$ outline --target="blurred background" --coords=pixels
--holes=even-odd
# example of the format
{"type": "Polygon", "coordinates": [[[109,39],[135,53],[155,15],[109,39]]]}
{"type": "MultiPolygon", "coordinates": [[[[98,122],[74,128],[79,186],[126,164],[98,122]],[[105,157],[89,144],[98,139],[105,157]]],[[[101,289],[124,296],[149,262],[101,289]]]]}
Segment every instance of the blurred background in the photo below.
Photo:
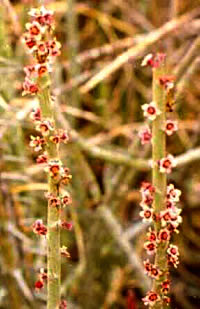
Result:
{"type": "Polygon", "coordinates": [[[179,120],[179,131],[167,140],[168,151],[181,159],[186,153],[186,159],[170,175],[169,180],[182,190],[181,203],[183,219],[179,234],[174,236],[174,242],[180,247],[180,266],[176,269],[171,269],[172,289],[171,287],[172,308],[183,309],[200,308],[200,102],[200,55],[200,0],[101,0],[69,1],[0,0],[0,205],[0,309],[22,309],[45,308],[46,291],[35,292],[34,285],[40,268],[46,266],[45,239],[33,234],[31,225],[39,217],[46,223],[46,201],[43,194],[47,191],[46,176],[41,167],[35,164],[36,154],[32,152],[29,146],[30,134],[36,135],[33,125],[29,118],[29,114],[36,102],[36,97],[21,97],[21,89],[24,78],[23,66],[30,64],[30,59],[21,41],[30,8],[43,4],[55,11],[56,28],[55,35],[62,44],[62,53],[54,66],[52,77],[52,93],[55,97],[56,115],[59,127],[70,130],[71,142],[61,147],[61,156],[64,163],[70,167],[73,178],[70,189],[73,199],[73,205],[64,210],[66,218],[73,223],[73,230],[62,232],[62,244],[68,247],[71,258],[62,260],[62,296],[68,300],[68,307],[76,309],[134,309],[145,308],[141,301],[149,285],[148,277],[144,276],[142,262],[146,255],[143,249],[147,225],[141,222],[139,215],[139,208],[140,199],[139,188],[142,181],[151,179],[151,174],[146,162],[151,156],[151,147],[147,145],[142,146],[138,137],[138,131],[144,123],[141,105],[152,100],[151,86],[152,78],[151,69],[141,67],[141,61],[146,54],[153,52],[163,52],[167,54],[169,74],[176,76],[175,106],[171,118],[179,120]]]}

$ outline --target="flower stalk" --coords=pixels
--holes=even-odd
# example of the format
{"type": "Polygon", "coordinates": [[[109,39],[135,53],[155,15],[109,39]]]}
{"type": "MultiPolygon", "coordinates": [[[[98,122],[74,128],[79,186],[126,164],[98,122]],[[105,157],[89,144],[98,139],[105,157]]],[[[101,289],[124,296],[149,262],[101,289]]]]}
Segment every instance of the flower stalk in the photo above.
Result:
{"type": "Polygon", "coordinates": [[[62,208],[71,203],[71,198],[68,192],[63,189],[63,185],[67,185],[71,178],[68,168],[65,168],[60,160],[59,151],[60,144],[68,142],[68,135],[64,130],[56,128],[54,113],[54,102],[50,92],[51,82],[50,72],[52,71],[52,65],[54,60],[60,53],[60,43],[52,36],[54,27],[53,22],[53,12],[46,10],[43,6],[37,9],[33,9],[28,13],[31,17],[31,22],[26,25],[27,32],[23,35],[23,41],[28,49],[33,55],[34,61],[32,65],[27,66],[24,70],[26,74],[25,81],[23,84],[23,95],[37,95],[39,101],[39,105],[31,114],[31,118],[34,122],[36,131],[40,132],[38,136],[31,136],[30,146],[37,152],[42,152],[35,161],[39,164],[43,164],[48,175],[48,191],[45,195],[48,201],[47,220],[47,226],[39,219],[35,221],[32,227],[35,234],[47,237],[47,271],[40,271],[39,277],[35,284],[35,289],[38,291],[43,288],[47,280],[47,309],[53,309],[66,308],[66,301],[61,299],[60,295],[61,275],[61,257],[70,258],[66,245],[61,247],[60,240],[60,229],[71,230],[72,224],[62,219],[62,208]]]}
{"type": "MultiPolygon", "coordinates": [[[[48,228],[47,241],[47,264],[48,280],[47,293],[48,291],[47,300],[47,309],[58,308],[60,301],[60,292],[61,270],[60,240],[60,225],[55,223],[60,222],[60,206],[56,207],[52,207],[48,202],[47,228],[48,228]]],[[[44,118],[50,119],[53,124],[55,122],[54,117],[54,113],[51,99],[50,94],[48,82],[50,80],[48,76],[48,80],[42,79],[40,81],[40,88],[41,90],[38,94],[39,101],[42,114],[44,118]]],[[[60,192],[60,183],[56,181],[48,174],[48,184],[49,188],[48,193],[56,198],[59,198],[60,192]]],[[[47,140],[46,149],[49,160],[55,160],[59,158],[59,154],[57,145],[47,140]]]]}
{"type": "MultiPolygon", "coordinates": [[[[160,85],[159,78],[166,74],[166,68],[164,62],[158,67],[153,69],[153,100],[156,104],[158,108],[161,112],[161,114],[157,116],[152,125],[152,157],[153,161],[152,176],[152,183],[155,188],[153,207],[155,218],[158,217],[161,211],[165,210],[166,206],[165,199],[166,194],[167,178],[166,173],[161,173],[158,164],[156,163],[166,156],[166,136],[164,130],[161,129],[164,128],[166,120],[166,114],[165,110],[166,102],[166,93],[164,88],[160,85]]],[[[156,254],[155,259],[155,264],[158,269],[162,270],[162,276],[160,276],[158,280],[154,280],[153,290],[160,296],[161,282],[167,279],[168,270],[168,266],[167,262],[166,253],[168,242],[160,242],[157,246],[156,254]]],[[[154,220],[154,230],[156,231],[157,235],[161,229],[161,222],[158,220],[154,220]]],[[[162,308],[160,303],[156,302],[151,308],[162,308]]]]}
{"type": "Polygon", "coordinates": [[[138,134],[143,145],[149,142],[152,142],[152,184],[148,182],[143,182],[141,188],[142,200],[140,204],[142,208],[140,215],[143,219],[143,221],[152,222],[152,229],[150,226],[147,236],[147,240],[144,245],[148,255],[156,255],[153,259],[144,261],[145,273],[153,279],[152,288],[143,299],[144,304],[154,309],[162,309],[169,308],[170,301],[169,294],[170,283],[169,278],[169,265],[176,267],[179,263],[179,254],[177,246],[170,243],[173,232],[178,232],[177,228],[182,221],[180,214],[181,210],[175,206],[178,201],[182,191],[175,188],[173,184],[167,185],[167,174],[171,173],[172,169],[176,164],[173,156],[166,153],[166,136],[170,136],[178,130],[177,122],[170,119],[166,119],[167,112],[173,112],[171,97],[174,86],[174,77],[166,74],[165,54],[160,54],[154,56],[151,54],[146,56],[141,65],[151,65],[153,73],[153,102],[143,105],[144,116],[151,121],[152,132],[148,126],[148,133],[143,131],[138,134]]]}

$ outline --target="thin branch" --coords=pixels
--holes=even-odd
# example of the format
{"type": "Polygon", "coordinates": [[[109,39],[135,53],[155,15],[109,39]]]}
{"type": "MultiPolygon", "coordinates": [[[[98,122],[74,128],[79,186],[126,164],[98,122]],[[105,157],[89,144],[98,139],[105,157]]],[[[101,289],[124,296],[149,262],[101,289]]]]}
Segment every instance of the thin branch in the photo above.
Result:
{"type": "Polygon", "coordinates": [[[189,66],[199,54],[200,46],[200,35],[199,38],[198,36],[194,42],[193,41],[190,48],[178,66],[175,68],[174,73],[176,77],[176,84],[179,83],[180,80],[184,74],[188,69],[189,66]]]}
{"type": "Polygon", "coordinates": [[[150,280],[145,276],[143,266],[139,258],[130,244],[128,240],[124,237],[122,229],[119,223],[117,222],[112,213],[108,208],[104,206],[100,206],[98,209],[98,212],[101,217],[104,221],[114,239],[116,240],[118,244],[121,249],[126,255],[131,266],[135,272],[139,282],[141,282],[141,288],[142,288],[144,292],[150,288],[150,280]]]}
{"type": "Polygon", "coordinates": [[[79,89],[82,94],[86,93],[95,87],[99,83],[120,68],[131,59],[131,61],[136,57],[140,55],[153,44],[154,44],[159,40],[168,34],[181,27],[185,24],[190,22],[193,18],[199,14],[199,10],[195,10],[178,18],[168,22],[163,26],[157,30],[153,31],[141,40],[141,42],[129,49],[125,52],[120,55],[113,61],[109,64],[93,77],[84,85],[79,89]]]}

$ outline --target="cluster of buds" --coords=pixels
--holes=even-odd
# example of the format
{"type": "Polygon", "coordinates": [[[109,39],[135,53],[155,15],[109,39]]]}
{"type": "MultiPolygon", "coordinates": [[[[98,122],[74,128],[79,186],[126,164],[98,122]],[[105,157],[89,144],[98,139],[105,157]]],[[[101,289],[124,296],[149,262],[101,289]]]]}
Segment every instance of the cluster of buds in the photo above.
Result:
{"type": "Polygon", "coordinates": [[[49,160],[47,166],[45,167],[45,171],[49,173],[50,177],[55,180],[55,182],[62,184],[63,184],[67,185],[70,181],[72,179],[72,175],[70,173],[69,169],[65,167],[63,167],[62,162],[58,159],[51,159],[53,160],[49,160]]]}
{"type": "Polygon", "coordinates": [[[47,270],[46,270],[43,268],[41,268],[39,273],[38,275],[38,279],[35,283],[35,290],[37,291],[41,290],[44,286],[44,284],[47,280],[48,276],[47,275],[47,270]]]}
{"type": "Polygon", "coordinates": [[[148,182],[143,182],[140,191],[142,195],[142,200],[140,204],[143,210],[139,212],[144,222],[152,222],[153,220],[160,223],[161,228],[157,233],[150,228],[147,234],[147,241],[144,245],[145,249],[146,249],[148,254],[152,254],[155,253],[158,244],[162,242],[168,242],[171,238],[172,233],[174,232],[178,233],[178,228],[182,220],[181,215],[180,217],[181,209],[176,206],[176,204],[180,199],[181,191],[175,188],[173,184],[169,184],[167,187],[166,202],[166,209],[162,211],[158,214],[155,214],[152,205],[154,198],[153,196],[155,192],[155,188],[148,182]]]}
{"type": "MultiPolygon", "coordinates": [[[[180,200],[181,191],[176,188],[171,182],[167,187],[165,194],[165,203],[166,207],[158,212],[153,209],[155,194],[160,194],[154,186],[150,183],[145,181],[141,184],[141,188],[140,190],[142,197],[140,204],[142,208],[140,215],[144,222],[154,222],[155,229],[149,228],[146,242],[144,243],[144,247],[148,255],[152,255],[156,253],[159,246],[166,249],[165,253],[168,264],[173,266],[176,268],[179,263],[179,252],[177,247],[171,243],[172,235],[174,232],[178,233],[178,228],[182,220],[180,215],[181,211],[176,205],[180,200]]],[[[151,307],[156,303],[162,301],[167,304],[171,303],[168,296],[170,284],[167,270],[159,269],[157,264],[153,264],[147,258],[144,262],[145,273],[154,280],[158,280],[156,285],[160,286],[160,293],[150,290],[143,299],[144,304],[151,307]]],[[[176,166],[175,158],[170,154],[167,155],[156,162],[151,163],[152,168],[156,166],[159,172],[168,174],[172,172],[172,168],[176,166]]],[[[148,104],[144,104],[142,108],[144,116],[148,120],[150,124],[162,113],[154,101],[148,104]]],[[[150,54],[145,57],[141,65],[148,65],[153,68],[159,67],[165,58],[164,54],[158,54],[155,56],[150,54]]],[[[174,87],[174,76],[162,76],[157,80],[161,87],[163,87],[167,97],[174,87]]],[[[171,136],[178,128],[176,121],[168,119],[160,130],[164,131],[167,136],[171,136]]],[[[139,135],[142,145],[151,142],[152,134],[149,126],[142,129],[139,133],[139,135]]]]}
{"type": "Polygon", "coordinates": [[[35,63],[24,68],[26,76],[23,85],[23,91],[22,95],[26,95],[29,94],[34,95],[39,91],[38,78],[52,71],[51,66],[56,56],[60,55],[60,49],[61,45],[55,38],[51,39],[48,38],[52,35],[53,25],[53,12],[45,9],[43,6],[41,8],[35,9],[31,9],[29,13],[31,17],[31,22],[26,24],[26,28],[27,30],[22,39],[23,42],[26,46],[29,52],[33,54],[35,61],[35,63]]]}
{"type": "MultiPolygon", "coordinates": [[[[147,240],[144,244],[144,247],[148,255],[152,255],[156,253],[156,249],[161,243],[167,246],[167,252],[166,252],[168,264],[176,268],[179,263],[179,254],[178,247],[170,243],[173,232],[178,233],[178,228],[182,220],[180,215],[181,211],[176,205],[180,200],[181,191],[175,188],[173,183],[167,186],[166,199],[166,209],[162,211],[158,214],[155,214],[152,206],[154,198],[155,189],[150,182],[143,182],[140,191],[142,195],[142,200],[140,204],[143,210],[139,212],[144,222],[150,222],[155,221],[160,223],[160,228],[157,232],[150,227],[147,233],[147,240]]],[[[162,279],[162,270],[158,268],[155,264],[150,263],[149,259],[144,261],[144,268],[147,275],[155,280],[159,280],[162,279]]],[[[160,300],[160,296],[156,293],[152,291],[149,291],[143,300],[145,305],[151,306],[156,302],[160,300]]],[[[169,293],[169,281],[168,279],[164,281],[161,280],[161,285],[162,299],[167,303],[169,303],[169,298],[165,295],[169,293]]]]}

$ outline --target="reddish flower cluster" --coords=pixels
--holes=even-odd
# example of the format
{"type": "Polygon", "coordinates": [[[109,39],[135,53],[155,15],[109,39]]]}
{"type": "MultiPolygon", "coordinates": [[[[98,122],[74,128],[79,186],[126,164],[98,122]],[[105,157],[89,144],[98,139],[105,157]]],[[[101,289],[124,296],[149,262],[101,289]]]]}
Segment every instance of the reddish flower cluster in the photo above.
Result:
{"type": "Polygon", "coordinates": [[[140,211],[140,215],[143,219],[143,221],[148,222],[152,222],[153,218],[153,210],[151,206],[152,206],[153,200],[153,195],[155,191],[155,188],[148,182],[143,182],[141,186],[140,193],[141,191],[142,196],[142,200],[140,204],[141,208],[142,206],[142,211],[140,211]]]}
{"type": "MultiPolygon", "coordinates": [[[[147,182],[143,182],[140,191],[142,195],[142,200],[140,206],[144,209],[140,212],[140,216],[144,219],[142,220],[151,222],[152,220],[160,221],[161,229],[157,232],[149,228],[147,235],[147,240],[144,244],[144,247],[149,255],[153,255],[156,251],[157,248],[160,243],[166,243],[168,247],[167,251],[167,255],[168,263],[176,268],[179,263],[179,259],[178,261],[179,254],[177,246],[170,244],[169,243],[173,232],[178,232],[177,228],[182,221],[180,214],[182,209],[177,208],[176,204],[180,199],[181,191],[175,188],[173,184],[169,184],[167,187],[166,198],[166,210],[162,211],[158,214],[155,215],[152,206],[155,190],[151,183],[147,182]]],[[[149,260],[144,261],[145,273],[152,278],[157,279],[162,275],[162,271],[155,265],[150,263],[149,260]]],[[[162,290],[165,295],[169,290],[169,283],[162,282],[162,290]]],[[[145,303],[150,302],[147,304],[152,305],[152,298],[148,294],[144,299],[145,303]]]]}
{"type": "Polygon", "coordinates": [[[139,131],[138,135],[141,141],[141,143],[142,145],[147,144],[150,142],[151,142],[152,135],[151,130],[147,125],[146,127],[144,127],[139,131]]]}
{"type": "Polygon", "coordinates": [[[141,66],[149,66],[153,68],[157,68],[158,67],[162,64],[166,57],[167,56],[163,53],[157,53],[156,55],[150,54],[146,55],[143,60],[141,64],[141,66]]]}
{"type": "Polygon", "coordinates": [[[43,224],[43,220],[39,219],[38,219],[33,223],[32,228],[34,233],[40,235],[46,235],[47,233],[47,227],[43,224]]]}
{"type": "MultiPolygon", "coordinates": [[[[166,208],[158,213],[155,213],[153,206],[152,208],[155,194],[159,194],[150,182],[143,182],[140,191],[142,195],[142,199],[140,205],[142,207],[142,211],[140,211],[140,215],[144,221],[151,222],[153,221],[157,223],[158,228],[156,230],[149,228],[146,242],[144,243],[144,247],[149,255],[153,255],[159,246],[166,248],[166,258],[169,265],[173,265],[176,268],[179,263],[179,252],[177,246],[170,243],[173,232],[178,233],[178,229],[179,225],[182,221],[180,214],[182,210],[175,205],[180,199],[181,191],[175,188],[173,184],[169,184],[167,187],[165,199],[166,203],[166,208]]],[[[147,258],[144,262],[145,273],[155,280],[160,280],[156,282],[160,287],[160,292],[159,294],[154,291],[149,291],[143,299],[145,305],[153,306],[157,302],[162,301],[167,304],[170,304],[170,299],[167,295],[169,292],[170,281],[164,274],[161,269],[158,268],[156,264],[152,264],[147,258]]],[[[164,173],[169,174],[176,165],[176,161],[172,155],[168,154],[166,157],[162,158],[157,162],[152,162],[152,167],[157,166],[160,173],[164,173]]],[[[149,120],[154,121],[161,113],[155,102],[151,102],[142,106],[144,112],[144,116],[149,120]]],[[[165,57],[162,53],[155,56],[150,54],[145,57],[141,65],[148,65],[154,68],[160,66],[165,57]]],[[[159,79],[160,86],[164,88],[167,94],[174,88],[174,76],[161,76],[159,79]]],[[[169,137],[178,129],[177,122],[172,120],[167,120],[164,127],[159,129],[164,131],[169,137]]],[[[139,133],[142,145],[150,141],[152,136],[150,128],[149,127],[139,133]]]]}
{"type": "Polygon", "coordinates": [[[44,284],[48,277],[47,275],[47,271],[43,268],[42,269],[41,267],[40,272],[38,276],[38,279],[35,283],[35,290],[39,291],[40,290],[44,287],[44,284]]]}
{"type": "Polygon", "coordinates": [[[66,300],[61,300],[59,307],[59,309],[67,309],[67,304],[66,300]]]}
{"type": "Polygon", "coordinates": [[[22,40],[31,54],[32,52],[35,59],[35,63],[24,68],[26,76],[23,85],[23,91],[22,95],[30,94],[33,95],[39,91],[39,87],[37,81],[40,77],[47,73],[51,72],[51,65],[54,60],[56,56],[60,55],[60,49],[61,45],[56,39],[50,40],[49,37],[52,32],[53,28],[53,12],[46,10],[43,6],[37,9],[33,9],[28,13],[31,17],[31,23],[27,23],[26,26],[27,31],[24,35],[22,40]]]}
{"type": "Polygon", "coordinates": [[[161,76],[159,79],[160,85],[164,86],[166,90],[172,89],[174,86],[174,84],[175,76],[169,75],[164,75],[166,76],[161,76]]]}
{"type": "Polygon", "coordinates": [[[160,301],[160,297],[159,296],[156,292],[152,291],[147,292],[147,295],[142,299],[144,303],[144,305],[152,306],[153,305],[157,302],[160,301]]]}

